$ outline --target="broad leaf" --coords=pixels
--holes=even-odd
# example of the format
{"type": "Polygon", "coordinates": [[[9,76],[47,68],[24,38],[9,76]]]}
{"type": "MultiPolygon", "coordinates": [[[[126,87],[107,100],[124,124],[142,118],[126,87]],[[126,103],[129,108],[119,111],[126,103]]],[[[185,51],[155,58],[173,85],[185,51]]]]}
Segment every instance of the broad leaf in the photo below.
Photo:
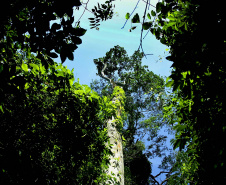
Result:
{"type": "Polygon", "coordinates": [[[59,56],[54,52],[52,52],[48,55],[53,58],[57,58],[59,56]]]}
{"type": "Polygon", "coordinates": [[[28,72],[28,65],[24,63],[22,63],[22,66],[21,66],[24,71],[27,72],[28,72]]]}
{"type": "Polygon", "coordinates": [[[142,25],[144,30],[146,30],[150,29],[150,28],[152,25],[152,23],[150,22],[146,22],[142,25]]]}
{"type": "Polygon", "coordinates": [[[150,20],[151,18],[151,16],[148,12],[147,16],[150,20]]]}
{"type": "Polygon", "coordinates": [[[152,9],[151,14],[152,16],[156,16],[155,10],[154,12],[152,9]]]}
{"type": "Polygon", "coordinates": [[[162,3],[160,2],[158,2],[156,6],[156,10],[158,14],[161,10],[162,8],[162,3]]]}
{"type": "Polygon", "coordinates": [[[139,14],[137,12],[132,19],[131,22],[134,23],[140,23],[140,21],[139,14]]]}
{"type": "Polygon", "coordinates": [[[82,28],[77,28],[74,30],[74,34],[77,36],[83,36],[85,34],[87,30],[82,28]]]}
{"type": "Polygon", "coordinates": [[[130,15],[128,12],[125,17],[127,20],[129,19],[130,15]]]}

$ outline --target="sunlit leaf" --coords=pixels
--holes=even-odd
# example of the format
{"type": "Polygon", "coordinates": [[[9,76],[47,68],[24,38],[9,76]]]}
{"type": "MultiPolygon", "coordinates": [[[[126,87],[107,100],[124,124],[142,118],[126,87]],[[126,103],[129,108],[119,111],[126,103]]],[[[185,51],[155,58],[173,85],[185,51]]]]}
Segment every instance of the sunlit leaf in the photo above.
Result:
{"type": "Polygon", "coordinates": [[[149,12],[147,15],[147,16],[150,20],[151,18],[151,16],[149,12]]]}
{"type": "Polygon", "coordinates": [[[24,63],[22,63],[22,66],[21,66],[24,71],[27,72],[28,72],[28,65],[24,63]]]}
{"type": "Polygon", "coordinates": [[[125,17],[127,20],[129,19],[130,15],[130,13],[127,13],[125,17]]]}

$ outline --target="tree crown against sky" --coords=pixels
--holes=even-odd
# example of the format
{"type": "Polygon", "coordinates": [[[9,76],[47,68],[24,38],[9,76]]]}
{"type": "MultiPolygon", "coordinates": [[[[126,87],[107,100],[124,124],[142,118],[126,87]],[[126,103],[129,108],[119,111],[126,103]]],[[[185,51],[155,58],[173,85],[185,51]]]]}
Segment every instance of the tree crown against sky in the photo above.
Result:
{"type": "Polygon", "coordinates": [[[147,66],[143,65],[142,64],[143,53],[139,51],[135,51],[133,55],[129,57],[124,47],[116,46],[108,51],[105,56],[94,60],[94,62],[99,70],[100,74],[104,68],[104,72],[108,76],[98,81],[96,80],[91,83],[91,88],[96,91],[97,91],[100,96],[106,96],[112,93],[112,86],[111,81],[107,78],[109,77],[113,78],[115,82],[120,82],[125,92],[125,105],[126,119],[124,119],[124,126],[121,131],[123,138],[125,138],[123,150],[124,154],[125,168],[125,184],[149,184],[151,179],[154,180],[156,175],[150,175],[157,172],[151,170],[151,165],[150,161],[154,160],[158,156],[164,156],[166,151],[164,143],[166,136],[159,134],[159,130],[166,124],[163,119],[161,100],[159,98],[160,94],[164,92],[164,80],[159,76],[148,70],[147,66]],[[151,141],[149,143],[145,140],[151,141]],[[145,143],[143,143],[144,139],[145,143]]]}

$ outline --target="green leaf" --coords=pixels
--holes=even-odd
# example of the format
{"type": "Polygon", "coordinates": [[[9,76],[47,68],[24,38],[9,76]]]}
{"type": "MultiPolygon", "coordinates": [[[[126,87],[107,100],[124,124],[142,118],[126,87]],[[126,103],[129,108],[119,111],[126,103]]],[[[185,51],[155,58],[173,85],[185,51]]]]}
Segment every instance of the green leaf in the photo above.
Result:
{"type": "Polygon", "coordinates": [[[122,136],[122,140],[125,141],[127,140],[123,137],[125,136],[122,136]]]}
{"type": "Polygon", "coordinates": [[[72,86],[74,81],[73,77],[72,79],[69,79],[69,83],[71,87],[72,86]]]}
{"type": "Polygon", "coordinates": [[[39,70],[39,66],[36,64],[32,63],[28,64],[32,67],[33,67],[34,70],[39,70]]]}
{"type": "Polygon", "coordinates": [[[181,141],[182,140],[179,139],[175,140],[173,148],[174,150],[180,146],[181,145],[181,141]]]}
{"type": "Polygon", "coordinates": [[[162,44],[166,44],[166,40],[163,36],[160,40],[160,41],[162,44]]]}
{"type": "Polygon", "coordinates": [[[172,81],[167,81],[165,86],[168,87],[172,87],[174,83],[174,80],[170,80],[172,81]]]}
{"type": "Polygon", "coordinates": [[[45,67],[42,65],[40,65],[40,68],[41,74],[45,74],[46,72],[45,67]]]}
{"type": "Polygon", "coordinates": [[[152,23],[150,22],[146,22],[142,25],[144,30],[148,30],[152,25],[152,23]]]}
{"type": "Polygon", "coordinates": [[[136,29],[137,26],[133,26],[131,29],[133,30],[136,29]]]}
{"type": "Polygon", "coordinates": [[[176,22],[168,22],[165,26],[164,24],[164,28],[170,27],[176,24],[176,22]]]}
{"type": "Polygon", "coordinates": [[[186,125],[184,125],[178,124],[174,126],[174,130],[176,130],[178,132],[184,131],[187,127],[186,125]]]}
{"type": "Polygon", "coordinates": [[[187,23],[185,23],[185,30],[187,31],[188,30],[187,23]]]}
{"type": "Polygon", "coordinates": [[[29,88],[29,83],[26,83],[24,87],[25,90],[29,88]]]}
{"type": "Polygon", "coordinates": [[[65,73],[62,71],[60,71],[57,73],[54,74],[58,77],[61,76],[61,77],[65,77],[65,73]]]}
{"type": "Polygon", "coordinates": [[[127,13],[125,17],[127,20],[129,19],[130,15],[130,13],[127,13]]]}
{"type": "Polygon", "coordinates": [[[161,11],[162,7],[162,3],[160,2],[158,2],[156,6],[156,12],[159,13],[161,11]]]}
{"type": "Polygon", "coordinates": [[[180,27],[184,26],[185,22],[181,22],[179,25],[179,27],[180,27]]]}
{"type": "Polygon", "coordinates": [[[28,72],[28,65],[24,63],[23,62],[21,68],[22,66],[22,70],[25,70],[23,71],[28,72]]]}
{"type": "Polygon", "coordinates": [[[150,20],[151,18],[151,16],[148,12],[147,16],[150,20]]]}
{"type": "Polygon", "coordinates": [[[0,109],[3,114],[4,112],[2,105],[0,105],[0,109]]]}
{"type": "Polygon", "coordinates": [[[140,23],[140,19],[138,13],[136,13],[132,19],[131,22],[134,23],[140,23]]]}
{"type": "Polygon", "coordinates": [[[3,70],[3,64],[0,64],[0,74],[3,70]]]}
{"type": "Polygon", "coordinates": [[[151,13],[152,16],[156,16],[156,12],[152,10],[151,13]]]}
{"type": "Polygon", "coordinates": [[[74,33],[76,36],[83,36],[86,32],[88,30],[81,28],[75,28],[74,33]]]}
{"type": "Polygon", "coordinates": [[[177,18],[171,16],[166,18],[170,19],[169,20],[175,21],[176,19],[177,18]]]}

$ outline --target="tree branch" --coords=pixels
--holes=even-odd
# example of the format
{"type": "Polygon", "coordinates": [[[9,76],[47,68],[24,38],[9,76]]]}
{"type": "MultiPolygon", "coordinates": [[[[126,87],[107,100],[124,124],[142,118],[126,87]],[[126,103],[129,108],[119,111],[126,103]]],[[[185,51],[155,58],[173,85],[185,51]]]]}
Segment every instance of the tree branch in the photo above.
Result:
{"type": "Polygon", "coordinates": [[[161,171],[160,173],[153,177],[155,178],[162,174],[163,173],[168,173],[168,174],[172,172],[167,172],[161,171]]]}
{"type": "Polygon", "coordinates": [[[167,172],[161,171],[160,173],[154,176],[152,175],[150,175],[152,179],[153,179],[156,184],[157,182],[157,185],[162,185],[170,179],[168,178],[167,178],[160,183],[155,179],[163,173],[168,173],[169,174],[173,172],[167,172]]]}
{"type": "Polygon", "coordinates": [[[156,8],[156,7],[148,2],[149,1],[142,0],[142,1],[151,6],[155,8],[156,8]]]}
{"type": "Polygon", "coordinates": [[[144,53],[144,56],[147,58],[145,54],[143,48],[142,44],[143,36],[143,26],[145,19],[147,8],[149,1],[150,0],[147,0],[147,3],[146,4],[144,13],[142,26],[140,40],[140,45],[138,49],[138,51],[141,47],[143,53],[144,53]]]}
{"type": "MultiPolygon", "coordinates": [[[[75,25],[78,23],[83,16],[86,10],[90,11],[87,9],[87,6],[89,2],[89,0],[85,3],[82,3],[87,5],[83,6],[84,7],[84,11],[83,12],[79,18],[76,22],[75,25]]],[[[91,11],[91,13],[92,13],[92,12],[91,11]]]]}
{"type": "Polygon", "coordinates": [[[157,181],[153,175],[150,175],[152,179],[153,179],[156,184],[157,182],[157,185],[160,185],[158,181],[157,181]]]}
{"type": "Polygon", "coordinates": [[[107,66],[107,64],[103,62],[101,62],[105,65],[104,66],[100,73],[99,72],[100,76],[101,77],[110,82],[111,84],[112,82],[112,80],[105,75],[104,72],[107,66]]]}

